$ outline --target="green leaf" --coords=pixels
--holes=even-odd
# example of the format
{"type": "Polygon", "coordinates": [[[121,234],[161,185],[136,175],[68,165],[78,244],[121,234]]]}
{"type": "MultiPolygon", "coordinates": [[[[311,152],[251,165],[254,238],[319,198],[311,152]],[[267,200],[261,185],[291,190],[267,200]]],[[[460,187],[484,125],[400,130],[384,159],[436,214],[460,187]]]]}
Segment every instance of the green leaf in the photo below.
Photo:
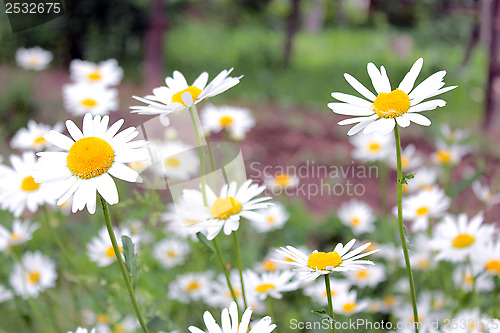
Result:
{"type": "Polygon", "coordinates": [[[403,177],[401,181],[402,184],[408,184],[408,180],[411,179],[413,179],[415,176],[415,174],[410,174],[403,176],[403,177]]]}
{"type": "Polygon", "coordinates": [[[215,251],[209,242],[205,235],[204,235],[200,232],[199,231],[196,235],[201,244],[202,244],[213,254],[215,254],[215,251]]]}
{"type": "Polygon", "coordinates": [[[322,310],[311,310],[311,312],[320,316],[320,317],[328,319],[329,321],[334,323],[336,321],[331,317],[329,316],[325,310],[321,309],[322,310]]]}
{"type": "Polygon", "coordinates": [[[136,262],[136,255],[134,249],[134,244],[131,239],[127,236],[122,236],[121,238],[123,246],[123,253],[125,260],[125,265],[127,269],[133,288],[135,289],[138,279],[139,268],[136,262]]]}

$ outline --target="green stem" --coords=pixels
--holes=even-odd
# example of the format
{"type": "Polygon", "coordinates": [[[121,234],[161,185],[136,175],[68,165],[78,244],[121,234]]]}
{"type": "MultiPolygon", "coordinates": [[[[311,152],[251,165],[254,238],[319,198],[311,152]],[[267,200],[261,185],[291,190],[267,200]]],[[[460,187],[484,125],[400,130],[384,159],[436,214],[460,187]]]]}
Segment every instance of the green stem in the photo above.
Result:
{"type": "Polygon", "coordinates": [[[213,240],[214,248],[216,252],[219,262],[221,266],[226,279],[227,284],[233,298],[233,299],[236,303],[238,306],[238,302],[236,294],[234,290],[230,281],[229,273],[226,266],[216,239],[215,237],[213,240]]]}
{"type": "Polygon", "coordinates": [[[124,264],[120,249],[117,243],[116,239],[111,222],[110,217],[108,206],[107,202],[99,195],[101,202],[105,219],[106,225],[110,238],[117,260],[119,267],[133,306],[138,320],[144,332],[145,333],[149,333],[148,329],[142,316],[139,309],[131,283],[124,264]]]}
{"type": "Polygon", "coordinates": [[[273,322],[277,322],[277,320],[274,313],[272,303],[272,298],[269,296],[267,296],[266,301],[268,316],[270,316],[273,320],[273,322]]]}
{"type": "Polygon", "coordinates": [[[331,291],[330,278],[329,274],[324,274],[325,284],[326,291],[327,295],[328,305],[329,315],[332,320],[332,324],[331,322],[332,328],[332,333],[335,333],[335,325],[333,308],[331,291]]]}
{"type": "Polygon", "coordinates": [[[236,251],[237,260],[240,278],[241,284],[242,295],[245,309],[247,308],[247,305],[245,291],[243,277],[242,268],[242,264],[240,247],[238,238],[237,233],[235,230],[232,234],[233,234],[234,243],[236,251]]]}
{"type": "Polygon", "coordinates": [[[394,132],[395,134],[396,145],[397,163],[397,190],[398,198],[397,202],[398,206],[398,220],[399,230],[404,256],[407,273],[410,286],[411,298],[413,309],[415,328],[416,333],[420,332],[419,331],[418,326],[419,325],[418,320],[419,316],[418,315],[416,295],[413,276],[409,257],[408,248],[403,222],[402,205],[402,182],[403,178],[402,174],[401,153],[401,144],[400,139],[399,128],[396,123],[394,132]]]}
{"type": "Polygon", "coordinates": [[[205,172],[204,159],[203,146],[201,136],[200,126],[197,120],[197,112],[196,107],[197,106],[193,105],[188,108],[190,114],[194,129],[198,148],[198,152],[200,161],[200,176],[204,205],[207,206],[206,189],[205,190],[206,185],[205,172]]]}

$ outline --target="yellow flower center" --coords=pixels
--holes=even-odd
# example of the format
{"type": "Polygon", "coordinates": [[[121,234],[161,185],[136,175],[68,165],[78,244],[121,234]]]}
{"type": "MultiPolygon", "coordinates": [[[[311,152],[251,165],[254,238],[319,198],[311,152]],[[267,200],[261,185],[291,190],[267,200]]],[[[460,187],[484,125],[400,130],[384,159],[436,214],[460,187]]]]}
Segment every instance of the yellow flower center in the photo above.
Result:
{"type": "Polygon", "coordinates": [[[338,267],[342,263],[342,259],[337,252],[317,252],[311,254],[308,259],[307,266],[312,269],[324,270],[328,267],[338,267]]]}
{"type": "Polygon", "coordinates": [[[177,256],[177,252],[173,251],[168,251],[166,255],[167,255],[168,258],[171,258],[177,256]]]}
{"type": "Polygon", "coordinates": [[[348,302],[350,303],[345,303],[343,306],[344,313],[345,312],[349,313],[353,311],[354,311],[355,307],[356,309],[357,304],[354,302],[348,302]]]}
{"type": "Polygon", "coordinates": [[[133,169],[137,171],[142,170],[144,167],[145,166],[143,162],[137,161],[135,162],[133,162],[128,165],[133,169]]]}
{"type": "Polygon", "coordinates": [[[277,267],[276,268],[276,263],[270,260],[266,260],[265,262],[264,260],[263,266],[265,271],[275,271],[277,267]]]}
{"type": "Polygon", "coordinates": [[[464,282],[471,284],[473,283],[474,279],[473,275],[469,273],[466,273],[464,276],[464,282]]]}
{"type": "MultiPolygon", "coordinates": [[[[110,246],[105,253],[106,256],[110,258],[114,257],[116,256],[113,246],[110,246]]],[[[122,252],[122,248],[120,246],[119,249],[120,253],[122,252]]]]}
{"type": "Polygon", "coordinates": [[[289,185],[290,181],[290,177],[288,175],[284,174],[276,175],[274,179],[276,184],[283,187],[289,185]]]}
{"type": "Polygon", "coordinates": [[[368,149],[369,151],[374,152],[379,151],[381,147],[382,146],[378,143],[371,143],[370,145],[369,143],[368,149]]]}
{"type": "Polygon", "coordinates": [[[37,55],[35,54],[33,55],[29,58],[28,63],[33,66],[37,66],[40,62],[40,57],[37,55]]]}
{"type": "Polygon", "coordinates": [[[166,166],[173,167],[178,167],[181,163],[179,159],[174,157],[169,157],[171,158],[167,158],[164,163],[165,163],[166,166]]]}
{"type": "Polygon", "coordinates": [[[182,95],[186,92],[190,93],[192,97],[193,101],[195,101],[201,93],[203,91],[197,87],[193,86],[189,86],[189,87],[183,90],[176,93],[172,96],[172,102],[179,103],[185,105],[182,99],[182,95]]]}
{"type": "Polygon", "coordinates": [[[437,161],[443,164],[451,163],[452,161],[452,159],[451,152],[446,150],[441,150],[436,152],[437,161]]]}
{"type": "Polygon", "coordinates": [[[350,223],[353,226],[355,226],[359,225],[360,221],[360,219],[356,217],[352,217],[354,218],[351,218],[350,223]]]}
{"type": "Polygon", "coordinates": [[[83,179],[89,179],[103,174],[112,166],[114,159],[114,152],[111,146],[103,139],[96,137],[86,137],[79,140],[72,145],[67,156],[67,165],[70,171],[76,176],[83,179]]]}
{"type": "Polygon", "coordinates": [[[92,108],[96,106],[97,104],[96,100],[88,98],[83,100],[82,99],[81,104],[85,107],[92,108]]]}
{"type": "Polygon", "coordinates": [[[40,273],[37,271],[33,271],[28,275],[28,279],[31,284],[33,284],[37,283],[40,278],[40,273]]]}
{"type": "Polygon", "coordinates": [[[39,187],[41,185],[35,182],[33,177],[32,176],[28,176],[24,178],[21,184],[21,189],[24,191],[29,192],[37,190],[39,187]]]}
{"type": "Polygon", "coordinates": [[[224,117],[220,118],[220,125],[225,128],[226,127],[230,126],[233,122],[234,121],[232,117],[228,116],[222,116],[224,117]]]}
{"type": "Polygon", "coordinates": [[[500,274],[500,260],[491,260],[487,262],[485,266],[487,270],[491,272],[495,272],[496,274],[500,274]]]}
{"type": "Polygon", "coordinates": [[[429,260],[430,259],[425,258],[427,259],[422,259],[418,261],[418,266],[421,268],[428,268],[430,263],[429,260]]]}
{"type": "Polygon", "coordinates": [[[409,164],[409,159],[405,157],[403,157],[402,156],[401,161],[402,168],[406,168],[409,164]]]}
{"type": "Polygon", "coordinates": [[[101,79],[102,77],[99,71],[97,70],[95,71],[94,71],[88,74],[88,76],[87,76],[89,80],[93,81],[97,81],[101,79]]]}
{"type": "Polygon", "coordinates": [[[275,217],[273,216],[269,216],[266,218],[266,222],[269,224],[273,224],[275,221],[275,217]]]}
{"type": "Polygon", "coordinates": [[[102,314],[98,314],[97,317],[97,322],[102,323],[108,324],[107,323],[109,322],[108,317],[102,314]]]}
{"type": "Polygon", "coordinates": [[[386,296],[383,300],[384,304],[388,306],[388,307],[392,307],[395,303],[396,300],[394,296],[386,296]]]}
{"type": "Polygon", "coordinates": [[[33,143],[35,146],[40,146],[45,144],[48,142],[42,137],[44,136],[40,136],[34,139],[33,143]]]}
{"type": "Polygon", "coordinates": [[[212,217],[223,220],[227,219],[231,216],[239,213],[242,209],[242,205],[236,198],[232,197],[227,197],[223,199],[219,197],[213,204],[211,208],[211,213],[212,217]]]}
{"type": "Polygon", "coordinates": [[[370,276],[368,272],[369,271],[362,269],[364,270],[359,270],[357,273],[357,277],[361,279],[365,279],[369,277],[370,276]]]}
{"type": "Polygon", "coordinates": [[[255,290],[258,292],[264,293],[270,290],[272,290],[276,288],[274,284],[266,283],[268,284],[262,284],[258,286],[257,286],[255,290]]]}
{"type": "Polygon", "coordinates": [[[21,235],[17,233],[11,233],[11,238],[14,240],[19,240],[21,237],[21,235]]]}
{"type": "Polygon", "coordinates": [[[423,207],[421,207],[416,210],[416,215],[418,216],[422,216],[426,215],[429,211],[429,208],[425,206],[423,207]]]}
{"type": "Polygon", "coordinates": [[[194,281],[190,283],[186,286],[186,290],[188,291],[192,291],[197,290],[200,288],[200,284],[198,282],[194,281]]]}
{"type": "Polygon", "coordinates": [[[122,324],[116,324],[113,329],[113,333],[122,333],[126,332],[126,327],[122,324]]]}
{"type": "MultiPolygon", "coordinates": [[[[336,291],[333,289],[330,290],[331,297],[334,297],[336,295],[336,291]]],[[[328,297],[328,294],[326,290],[324,292],[324,296],[327,297],[328,297]]]]}
{"type": "Polygon", "coordinates": [[[454,238],[452,242],[452,246],[456,248],[465,248],[469,246],[474,243],[475,239],[474,236],[473,236],[469,234],[460,234],[454,238]]]}
{"type": "Polygon", "coordinates": [[[409,97],[406,93],[398,89],[396,89],[388,93],[380,93],[376,98],[373,104],[373,109],[379,117],[384,118],[395,118],[400,116],[406,113],[411,106],[409,97]]]}

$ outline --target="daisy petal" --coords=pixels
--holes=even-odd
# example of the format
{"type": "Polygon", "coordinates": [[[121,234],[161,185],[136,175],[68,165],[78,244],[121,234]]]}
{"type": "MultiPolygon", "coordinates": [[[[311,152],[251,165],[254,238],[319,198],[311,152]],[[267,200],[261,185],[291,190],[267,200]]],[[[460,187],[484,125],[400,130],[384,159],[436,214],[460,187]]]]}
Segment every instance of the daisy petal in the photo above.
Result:
{"type": "Polygon", "coordinates": [[[431,123],[431,121],[426,117],[418,113],[407,113],[406,116],[409,120],[420,125],[425,126],[429,126],[431,123]]]}
{"type": "Polygon", "coordinates": [[[410,92],[413,88],[416,80],[423,66],[423,58],[419,58],[413,65],[410,70],[405,76],[401,82],[398,88],[407,94],[411,93],[410,92]]]}
{"type": "Polygon", "coordinates": [[[366,98],[371,101],[374,101],[377,97],[362,84],[359,81],[349,74],[345,73],[344,76],[347,82],[357,91],[366,98]]]}

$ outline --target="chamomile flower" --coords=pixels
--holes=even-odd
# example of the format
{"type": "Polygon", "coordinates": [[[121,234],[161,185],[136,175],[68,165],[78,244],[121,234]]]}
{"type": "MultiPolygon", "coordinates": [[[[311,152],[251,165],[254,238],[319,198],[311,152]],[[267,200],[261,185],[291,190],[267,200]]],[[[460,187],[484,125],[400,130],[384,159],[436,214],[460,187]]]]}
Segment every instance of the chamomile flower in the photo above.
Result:
{"type": "Polygon", "coordinates": [[[379,69],[372,63],[368,63],[367,70],[377,95],[374,94],[348,73],[343,74],[348,83],[367,100],[354,96],[337,92],[332,93],[332,97],[340,102],[329,103],[328,107],[338,114],[357,117],[343,120],[338,125],[357,124],[348,131],[347,135],[352,135],[362,130],[367,134],[374,132],[382,134],[387,134],[394,130],[396,124],[402,127],[408,127],[412,122],[428,127],[431,123],[429,119],[419,113],[423,111],[431,110],[447,105],[444,100],[438,99],[422,102],[425,100],[456,88],[456,86],[442,87],[446,84],[442,81],[447,71],[437,72],[426,79],[413,89],[416,80],[423,66],[423,58],[419,58],[402,80],[397,89],[392,90],[391,85],[384,66],[379,69]]]}
{"type": "MultiPolygon", "coordinates": [[[[311,297],[313,301],[319,304],[324,306],[328,304],[328,296],[326,291],[326,287],[324,281],[318,280],[304,287],[304,295],[311,297]]],[[[344,280],[330,278],[331,282],[331,296],[334,297],[341,294],[347,294],[352,285],[348,281],[344,280]]]]}
{"type": "Polygon", "coordinates": [[[38,123],[33,120],[29,120],[26,128],[22,128],[16,132],[10,142],[11,147],[15,149],[22,150],[40,151],[51,146],[44,138],[44,135],[48,134],[50,130],[61,132],[63,128],[62,124],[58,123],[52,127],[41,123],[38,123]]]}
{"type": "Polygon", "coordinates": [[[166,268],[170,268],[183,263],[186,257],[190,251],[189,245],[184,241],[173,239],[165,239],[155,244],[153,251],[154,256],[162,266],[166,268]]]}
{"type": "MultiPolygon", "coordinates": [[[[401,152],[401,161],[402,171],[405,172],[412,170],[414,170],[422,165],[423,160],[421,156],[417,152],[415,145],[411,144],[404,148],[401,152]]],[[[395,154],[391,154],[391,165],[393,169],[397,170],[397,158],[395,154]]]]}
{"type": "MultiPolygon", "coordinates": [[[[255,265],[255,271],[260,272],[270,272],[282,270],[289,270],[290,268],[289,264],[294,260],[288,255],[280,252],[275,248],[270,248],[267,254],[263,260],[255,265]],[[282,264],[283,260],[289,263],[288,264],[282,264]]],[[[296,249],[299,251],[305,253],[312,252],[304,246],[301,246],[296,249]]]]}
{"type": "MultiPolygon", "coordinates": [[[[232,294],[229,288],[224,274],[219,274],[210,284],[210,293],[205,300],[207,304],[214,307],[223,308],[230,304],[233,300],[232,294]]],[[[232,270],[229,274],[229,278],[239,305],[242,306],[244,302],[242,297],[241,282],[238,270],[232,270]]],[[[247,302],[250,295],[246,294],[247,302]]]]}
{"type": "Polygon", "coordinates": [[[447,145],[442,142],[437,142],[437,149],[432,156],[432,160],[438,165],[455,165],[459,163],[463,156],[464,156],[468,153],[468,149],[462,146],[454,144],[455,145],[447,145]]]}
{"type": "Polygon", "coordinates": [[[206,234],[208,240],[213,240],[222,229],[227,236],[234,231],[238,230],[241,216],[251,221],[263,218],[255,210],[268,207],[271,204],[264,202],[270,199],[270,197],[265,197],[255,198],[264,191],[265,187],[252,184],[252,180],[247,180],[238,189],[236,181],[232,181],[229,185],[225,184],[217,196],[208,185],[205,189],[207,202],[208,207],[204,205],[203,195],[201,191],[195,190],[183,190],[183,199],[190,207],[191,217],[186,213],[185,218],[199,221],[197,227],[206,234]]]}
{"type": "Polygon", "coordinates": [[[159,162],[154,165],[154,169],[159,176],[180,180],[187,180],[194,175],[199,174],[199,159],[195,150],[190,146],[178,141],[167,142],[158,146],[158,154],[159,162]]]}
{"type": "Polygon", "coordinates": [[[453,273],[453,282],[455,286],[462,289],[463,291],[470,292],[474,289],[478,292],[488,292],[494,290],[495,286],[492,276],[484,274],[479,275],[479,274],[470,269],[470,267],[464,266],[458,266],[453,273]]]}
{"type": "MultiPolygon", "coordinates": [[[[252,313],[252,309],[247,307],[242,316],[241,322],[239,321],[237,304],[233,301],[228,309],[226,308],[222,310],[221,318],[222,326],[219,326],[212,315],[207,310],[204,314],[203,318],[207,329],[206,333],[270,333],[276,328],[276,324],[271,324],[271,319],[269,316],[265,317],[249,330],[249,326],[252,313]]],[[[205,331],[191,325],[188,329],[192,333],[205,333],[205,331]]]]}
{"type": "Polygon", "coordinates": [[[201,113],[201,120],[205,133],[217,133],[223,130],[227,131],[234,140],[243,140],[246,134],[255,124],[255,120],[248,109],[230,106],[221,106],[217,107],[212,105],[206,105],[201,113]]]}
{"type": "Polygon", "coordinates": [[[466,214],[462,214],[457,217],[446,215],[443,220],[435,227],[434,238],[430,243],[432,249],[438,251],[436,260],[445,260],[453,262],[461,262],[465,260],[468,255],[475,254],[477,246],[490,241],[495,232],[495,227],[492,225],[487,225],[483,224],[484,220],[483,214],[479,213],[469,221],[466,214]]]}
{"type": "MultiPolygon", "coordinates": [[[[97,236],[92,238],[90,242],[86,245],[87,251],[88,256],[90,261],[94,262],[100,267],[104,267],[109,265],[116,261],[116,254],[113,247],[106,228],[105,227],[100,229],[97,236]]],[[[135,246],[135,251],[137,251],[138,242],[139,240],[137,236],[131,234],[127,228],[123,228],[119,229],[115,228],[114,233],[117,240],[120,251],[121,253],[123,249],[122,239],[121,241],[122,236],[127,236],[131,238],[135,246]]]]}
{"type": "Polygon", "coordinates": [[[105,86],[115,86],[119,84],[123,77],[123,71],[115,59],[109,59],[98,64],[77,59],[73,59],[70,64],[70,73],[71,79],[75,82],[84,82],[94,84],[101,84],[105,86]]]}
{"type": "Polygon", "coordinates": [[[296,281],[291,281],[295,274],[293,271],[271,272],[267,272],[260,274],[258,274],[250,270],[244,271],[244,279],[248,293],[256,295],[261,300],[265,300],[268,296],[272,298],[281,299],[282,297],[282,292],[294,291],[299,288],[299,283],[296,281]]]}
{"type": "Polygon", "coordinates": [[[169,203],[167,212],[166,212],[159,216],[161,221],[166,222],[165,228],[167,232],[171,232],[177,236],[185,239],[189,237],[191,240],[196,241],[197,239],[196,233],[200,231],[197,225],[200,221],[185,218],[177,211],[185,211],[189,209],[185,208],[187,204],[182,202],[182,199],[181,202],[175,205],[169,203]]]}
{"type": "Polygon", "coordinates": [[[373,232],[375,228],[374,224],[375,218],[372,208],[367,204],[363,202],[354,199],[346,203],[342,204],[338,212],[338,216],[342,223],[347,226],[351,228],[354,234],[357,235],[364,233],[373,232]]]}
{"type": "Polygon", "coordinates": [[[299,183],[299,179],[296,175],[284,173],[279,172],[273,176],[269,176],[264,179],[265,185],[273,192],[280,192],[284,190],[296,188],[299,183]]]}
{"type": "Polygon", "coordinates": [[[389,135],[382,135],[378,133],[374,133],[365,136],[361,135],[352,137],[349,141],[355,148],[352,154],[353,158],[357,159],[364,162],[382,161],[386,161],[391,155],[394,148],[394,138],[389,135]]]}
{"type": "MultiPolygon", "coordinates": [[[[417,270],[421,270],[425,271],[431,269],[435,267],[437,263],[432,249],[429,245],[431,241],[424,233],[420,233],[415,237],[413,242],[410,245],[410,249],[409,254],[412,267],[417,270]]],[[[404,257],[402,255],[400,259],[401,266],[404,267],[405,265],[404,257]]]]}
{"type": "Polygon", "coordinates": [[[500,201],[500,193],[493,194],[488,186],[486,185],[483,186],[479,181],[475,181],[472,185],[472,187],[473,191],[477,198],[487,206],[492,206],[498,204],[500,201]]]}
{"type": "Polygon", "coordinates": [[[132,96],[139,101],[148,104],[147,106],[132,106],[133,111],[142,114],[168,114],[175,111],[180,111],[198,103],[207,98],[213,97],[224,92],[239,83],[242,76],[234,77],[229,76],[233,68],[228,70],[224,70],[220,73],[207,85],[208,79],[208,73],[204,72],[196,79],[192,85],[188,84],[183,74],[178,71],[174,71],[173,76],[165,79],[166,85],[153,89],[153,95],[148,95],[143,98],[135,96],[132,96]]]}
{"type": "MultiPolygon", "coordinates": [[[[96,329],[94,328],[89,331],[86,328],[78,327],[75,331],[74,333],[96,333],[96,329]]],[[[72,331],[68,331],[68,333],[73,333],[72,331]]]]}
{"type": "MultiPolygon", "coordinates": [[[[412,221],[412,230],[414,232],[427,230],[429,223],[429,218],[436,218],[441,217],[445,214],[451,203],[451,199],[447,197],[444,191],[438,188],[434,188],[427,191],[423,191],[403,199],[403,215],[404,219],[412,221]]],[[[397,208],[395,207],[394,211],[397,215],[397,208]]]]}
{"type": "Polygon", "coordinates": [[[105,115],[112,111],[116,111],[118,108],[118,93],[116,89],[100,85],[85,83],[71,83],[73,84],[68,84],[63,87],[63,93],[64,105],[67,111],[76,116],[88,113],[95,115],[105,115]]]}
{"type": "Polygon", "coordinates": [[[63,152],[45,152],[37,153],[40,157],[35,179],[40,183],[53,183],[56,190],[57,204],[61,205],[71,197],[73,198],[72,209],[74,213],[87,207],[88,212],[94,215],[96,207],[96,191],[111,205],[118,203],[118,192],[112,176],[130,182],[138,182],[143,181],[137,173],[125,164],[148,159],[147,151],[143,147],[148,143],[142,140],[132,141],[139,133],[134,127],[130,127],[117,134],[124,121],[120,120],[108,128],[109,117],[92,116],[91,114],[85,114],[83,121],[83,132],[70,120],[66,121],[66,126],[72,138],[53,131],[45,136],[46,140],[63,149],[63,152]]]}
{"type": "Polygon", "coordinates": [[[12,291],[5,288],[5,286],[1,285],[0,286],[0,303],[7,301],[13,298],[14,296],[13,292],[12,291]]]}
{"type": "Polygon", "coordinates": [[[471,258],[476,271],[480,272],[485,271],[489,275],[496,276],[500,276],[500,239],[495,242],[488,242],[481,245],[478,249],[478,255],[471,258]]]}
{"type": "Polygon", "coordinates": [[[370,268],[354,271],[346,272],[346,276],[352,284],[362,288],[367,287],[374,287],[378,284],[386,280],[386,274],[385,270],[383,266],[377,265],[379,266],[368,267],[370,268]]]}
{"type": "Polygon", "coordinates": [[[435,168],[423,167],[415,171],[415,175],[413,179],[409,179],[407,184],[405,186],[406,192],[413,193],[417,191],[429,190],[433,188],[437,182],[438,176],[438,172],[435,168]]]}
{"type": "Polygon", "coordinates": [[[467,139],[470,135],[469,131],[460,129],[451,129],[449,125],[447,124],[443,124],[440,128],[442,136],[443,136],[446,141],[450,144],[458,144],[462,142],[467,139]]]}
{"type": "Polygon", "coordinates": [[[259,214],[259,219],[255,219],[251,221],[254,228],[259,232],[263,233],[282,228],[290,216],[283,205],[279,203],[274,203],[272,206],[255,211],[259,214]]]}
{"type": "Polygon", "coordinates": [[[45,204],[53,204],[55,201],[55,197],[51,195],[51,191],[48,186],[34,180],[35,167],[37,163],[35,153],[31,152],[24,152],[21,156],[15,155],[10,155],[11,168],[4,165],[0,165],[0,208],[9,210],[15,217],[19,217],[26,210],[34,212],[41,206],[45,204]]]}
{"type": "Polygon", "coordinates": [[[344,315],[351,315],[362,311],[366,309],[369,305],[369,301],[365,300],[359,301],[357,299],[357,291],[349,291],[351,292],[337,294],[335,297],[332,297],[332,301],[333,307],[336,313],[344,315]]]}
{"type": "Polygon", "coordinates": [[[183,303],[187,303],[194,301],[205,300],[210,294],[210,290],[211,280],[213,276],[213,272],[209,271],[208,272],[198,273],[189,273],[177,276],[177,278],[168,285],[168,298],[177,300],[183,303]]]}
{"type": "Polygon", "coordinates": [[[51,52],[43,49],[37,46],[29,49],[23,48],[18,49],[15,56],[18,66],[23,68],[32,70],[39,71],[46,69],[51,61],[53,57],[51,52]]]}
{"type": "Polygon", "coordinates": [[[282,247],[277,251],[292,259],[294,261],[278,261],[284,264],[295,266],[295,270],[301,273],[300,278],[306,281],[313,280],[322,275],[331,273],[336,271],[340,272],[367,268],[363,265],[374,265],[372,261],[360,259],[378,251],[377,250],[362,252],[371,245],[367,243],[353,250],[351,250],[357,240],[353,239],[345,245],[338,243],[332,252],[319,252],[315,250],[308,256],[291,246],[282,247]]]}
{"type": "Polygon", "coordinates": [[[12,227],[12,232],[6,229],[4,226],[0,225],[0,251],[3,251],[9,247],[21,244],[31,239],[33,234],[39,227],[39,223],[32,223],[29,221],[14,220],[12,227]]]}
{"type": "Polygon", "coordinates": [[[54,261],[38,252],[27,252],[23,255],[21,263],[16,263],[10,276],[10,282],[15,294],[20,296],[24,299],[31,297],[38,298],[39,293],[48,288],[54,288],[56,284],[57,275],[54,261]]]}

